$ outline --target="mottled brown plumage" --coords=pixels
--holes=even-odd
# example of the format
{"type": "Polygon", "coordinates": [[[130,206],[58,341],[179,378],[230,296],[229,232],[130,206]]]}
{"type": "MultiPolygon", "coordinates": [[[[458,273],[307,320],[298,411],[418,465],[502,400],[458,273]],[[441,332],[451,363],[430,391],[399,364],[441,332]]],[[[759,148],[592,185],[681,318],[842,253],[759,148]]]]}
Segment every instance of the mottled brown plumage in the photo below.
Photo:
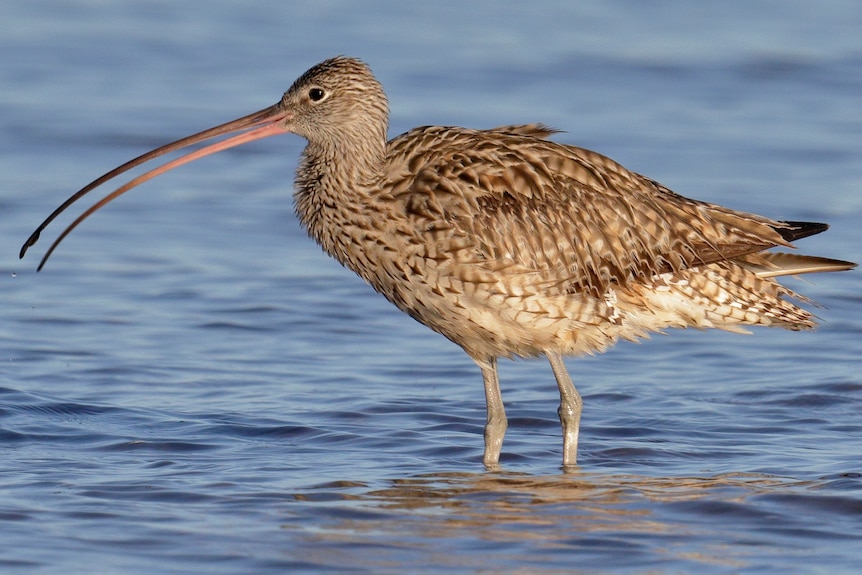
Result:
{"type": "Polygon", "coordinates": [[[495,368],[497,357],[548,356],[561,394],[560,414],[564,435],[563,465],[575,464],[581,400],[566,371],[561,356],[601,352],[620,339],[634,340],[670,327],[718,328],[742,332],[749,325],[778,326],[795,330],[813,328],[813,316],[787,299],[802,299],[772,279],[782,275],[851,269],[854,264],[837,260],[763,251],[827,229],[824,224],[783,222],[685,198],[595,152],[548,141],[554,130],[538,124],[475,130],[453,127],[420,127],[387,142],[388,108],[384,91],[364,62],[340,56],[316,65],[300,77],[275,106],[149,152],[103,176],[71,197],[34,232],[20,254],[36,241],[42,229],[65,208],[98,185],[150,159],[212,137],[241,130],[246,132],[159,167],[113,192],[72,223],[49,249],[45,260],[64,236],[95,210],[136,185],[187,161],[262,137],[291,132],[308,139],[296,176],[295,195],[297,215],[310,234],[332,257],[357,273],[401,310],[461,346],[482,370],[488,407],[484,463],[496,465],[507,424],[495,368]]]}

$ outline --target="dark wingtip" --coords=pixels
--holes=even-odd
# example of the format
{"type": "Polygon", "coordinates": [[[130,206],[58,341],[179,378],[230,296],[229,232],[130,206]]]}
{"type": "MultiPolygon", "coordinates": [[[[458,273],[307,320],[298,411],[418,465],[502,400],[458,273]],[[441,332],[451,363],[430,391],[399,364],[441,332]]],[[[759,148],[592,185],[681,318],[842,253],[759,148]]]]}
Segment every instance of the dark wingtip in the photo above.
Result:
{"type": "Polygon", "coordinates": [[[784,240],[790,242],[807,237],[818,234],[827,230],[830,226],[825,223],[790,221],[784,221],[785,227],[776,228],[776,231],[781,235],[784,240]]]}

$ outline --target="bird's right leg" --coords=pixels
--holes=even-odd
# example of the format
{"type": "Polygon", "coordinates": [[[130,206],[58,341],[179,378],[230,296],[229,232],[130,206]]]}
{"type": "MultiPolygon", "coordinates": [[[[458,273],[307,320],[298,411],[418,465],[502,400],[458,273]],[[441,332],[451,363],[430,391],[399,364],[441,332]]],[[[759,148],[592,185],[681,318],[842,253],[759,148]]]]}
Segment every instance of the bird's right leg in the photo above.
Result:
{"type": "Polygon", "coordinates": [[[563,432],[563,467],[570,467],[576,465],[579,428],[583,402],[581,396],[575,387],[567,371],[562,358],[558,353],[547,352],[546,355],[550,363],[557,382],[560,394],[560,406],[558,410],[563,432]]]}
{"type": "Polygon", "coordinates": [[[494,467],[498,465],[502,444],[508,425],[499,384],[496,357],[483,360],[475,360],[481,369],[485,391],[487,410],[487,418],[484,430],[484,436],[485,446],[483,462],[486,467],[494,467]]]}

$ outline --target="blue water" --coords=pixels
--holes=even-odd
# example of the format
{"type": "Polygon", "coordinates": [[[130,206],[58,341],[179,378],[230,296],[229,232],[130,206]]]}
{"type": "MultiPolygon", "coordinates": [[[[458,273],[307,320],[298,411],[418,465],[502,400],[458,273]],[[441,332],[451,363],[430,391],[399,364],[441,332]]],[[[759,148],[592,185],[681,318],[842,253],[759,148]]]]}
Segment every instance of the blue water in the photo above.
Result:
{"type": "Polygon", "coordinates": [[[393,135],[420,124],[494,125],[539,120],[567,131],[556,139],[596,149],[684,194],[779,218],[831,222],[830,232],[801,242],[805,252],[861,261],[862,179],[862,12],[857,2],[541,2],[519,3],[293,2],[71,3],[45,0],[5,5],[0,24],[0,566],[2,573],[58,573],[513,572],[853,573],[862,565],[862,303],[858,272],[809,277],[791,286],[819,302],[822,327],[812,334],[759,329],[753,336],[683,331],[567,363],[585,400],[579,469],[562,474],[556,385],[545,361],[502,362],[501,378],[510,424],[499,473],[481,467],[484,398],[478,370],[459,349],[401,314],[308,241],[293,216],[290,182],[303,141],[293,137],[267,140],[186,166],[123,197],[75,230],[39,275],[37,259],[69,217],[57,222],[23,262],[17,249],[37,223],[74,190],[119,163],[170,140],[270,105],[310,64],[339,53],[369,61],[391,97],[393,135]]]}

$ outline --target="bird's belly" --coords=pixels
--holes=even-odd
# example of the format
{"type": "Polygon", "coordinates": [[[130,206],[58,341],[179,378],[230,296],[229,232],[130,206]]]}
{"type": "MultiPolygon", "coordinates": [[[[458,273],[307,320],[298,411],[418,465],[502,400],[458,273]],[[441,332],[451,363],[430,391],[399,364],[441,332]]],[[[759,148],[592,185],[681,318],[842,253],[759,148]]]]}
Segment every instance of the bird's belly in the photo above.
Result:
{"type": "Polygon", "coordinates": [[[718,328],[744,332],[743,325],[772,325],[783,316],[793,320],[783,327],[797,329],[809,327],[802,310],[781,298],[780,286],[771,281],[758,280],[746,271],[725,263],[686,270],[677,274],[662,274],[646,282],[626,287],[614,286],[600,296],[587,293],[566,293],[559,290],[525,290],[503,280],[466,281],[461,277],[426,268],[422,274],[406,274],[396,281],[381,281],[374,286],[402,311],[461,346],[471,356],[478,359],[491,357],[534,356],[551,351],[567,355],[579,355],[602,352],[621,339],[635,340],[647,337],[649,333],[675,327],[718,328]],[[732,272],[751,275],[758,284],[752,293],[723,278],[732,272]],[[714,296],[723,290],[732,290],[719,299],[714,296]],[[768,284],[773,293],[760,284],[768,284]]]}
{"type": "Polygon", "coordinates": [[[562,294],[558,295],[514,293],[495,283],[481,284],[465,282],[449,276],[430,277],[426,274],[408,280],[372,285],[396,306],[416,320],[461,346],[471,356],[478,359],[490,357],[530,357],[553,351],[573,355],[603,351],[621,337],[626,337],[625,326],[615,314],[616,310],[605,300],[582,294],[562,294]]]}

